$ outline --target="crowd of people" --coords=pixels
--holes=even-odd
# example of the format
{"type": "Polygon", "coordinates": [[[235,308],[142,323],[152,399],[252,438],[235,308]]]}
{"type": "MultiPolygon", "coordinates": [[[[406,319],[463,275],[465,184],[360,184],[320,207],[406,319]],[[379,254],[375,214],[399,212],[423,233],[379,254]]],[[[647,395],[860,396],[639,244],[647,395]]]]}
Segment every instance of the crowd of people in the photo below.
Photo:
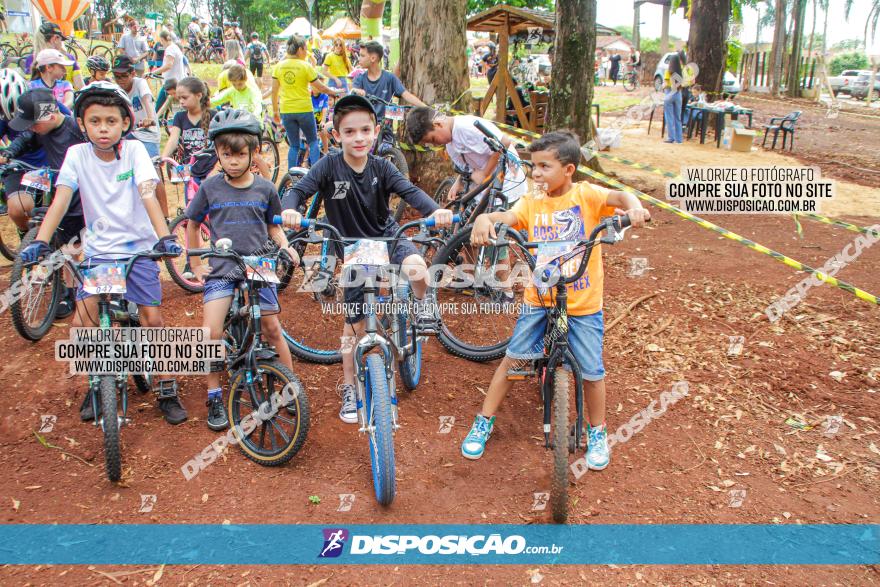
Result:
{"type": "MultiPolygon", "coordinates": [[[[161,53],[140,38],[139,27],[132,23],[113,62],[90,57],[85,80],[75,59],[63,52],[64,34],[47,22],[39,29],[40,48],[23,74],[12,69],[0,71],[0,134],[10,143],[0,151],[0,165],[16,158],[38,167],[58,169],[55,194],[34,239],[19,252],[23,261],[34,264],[51,254],[54,237],[66,243],[86,231],[85,256],[100,264],[147,249],[170,256],[186,254],[168,227],[168,205],[158,173],[161,156],[192,163],[192,176],[199,188],[185,209],[193,242],[210,210],[211,241],[229,237],[238,253],[250,254],[270,240],[299,262],[282,229],[271,222],[279,214],[287,228],[301,228],[301,202],[318,193],[327,218],[345,237],[387,238],[399,228],[388,208],[392,192],[441,227],[450,225],[453,215],[402,175],[387,159],[372,155],[387,103],[397,99],[414,106],[406,122],[411,141],[427,145],[444,145],[451,158],[481,181],[492,173],[500,155],[492,152],[471,117],[449,117],[430,108],[404,86],[397,76],[385,68],[386,49],[375,40],[360,44],[356,69],[343,40],[333,40],[329,54],[317,57],[306,39],[295,35],[286,42],[284,57],[271,68],[270,101],[274,118],[293,137],[304,135],[308,148],[308,174],[281,196],[264,175],[258,151],[263,130],[263,90],[257,85],[272,57],[255,34],[246,47],[239,27],[214,24],[206,34],[196,18],[187,29],[189,43],[211,42],[229,57],[215,92],[191,73],[172,30],[157,31],[161,53]],[[318,134],[329,113],[329,99],[335,101],[329,121],[339,149],[328,153],[318,134]],[[163,78],[163,87],[155,100],[145,76],[150,72],[163,78]],[[161,148],[160,116],[171,111],[167,141],[161,148]]],[[[522,169],[512,170],[505,179],[511,208],[476,219],[471,242],[486,246],[498,221],[528,232],[528,240],[541,241],[562,230],[556,217],[575,215],[581,228],[575,239],[616,208],[625,210],[636,227],[650,217],[634,196],[572,181],[581,154],[577,136],[556,131],[532,143],[533,179],[541,188],[539,196],[529,197],[522,169]]],[[[587,282],[569,292],[570,337],[586,381],[590,428],[588,454],[591,468],[603,469],[610,459],[605,422],[602,352],[602,269],[599,255],[590,259],[587,282]]],[[[544,332],[546,318],[538,292],[529,291],[510,346],[461,450],[465,458],[479,459],[495,424],[495,414],[510,385],[505,376],[512,363],[529,358],[544,332]]],[[[191,256],[190,271],[204,286],[203,324],[211,330],[211,339],[219,339],[237,282],[222,262],[208,267],[191,256]]],[[[163,327],[162,287],[156,262],[141,259],[128,277],[126,298],[138,306],[143,326],[163,327]]],[[[391,262],[399,265],[413,287],[415,324],[437,321],[439,310],[428,294],[425,260],[411,243],[404,241],[391,252],[391,262]]],[[[277,318],[281,303],[274,288],[261,289],[262,329],[284,364],[294,367],[277,318]]],[[[71,326],[95,326],[96,298],[68,280],[57,318],[73,315],[71,326]]],[[[35,203],[18,172],[3,178],[10,218],[24,231],[35,203]]],[[[216,431],[229,426],[218,372],[206,378],[207,426],[216,431]]],[[[343,379],[339,417],[346,423],[357,422],[353,354],[343,349],[343,379]]],[[[166,377],[159,385],[158,406],[168,423],[179,424],[188,418],[174,380],[166,377]]],[[[348,311],[342,337],[364,335],[363,313],[348,311]]],[[[81,407],[82,420],[95,419],[90,387],[81,407]]],[[[360,306],[362,291],[346,292],[347,309],[360,306]]],[[[290,141],[288,167],[298,163],[299,141],[290,141]]],[[[491,46],[483,60],[489,77],[497,66],[491,46]]],[[[508,149],[512,145],[493,124],[483,123],[508,149]]]]}

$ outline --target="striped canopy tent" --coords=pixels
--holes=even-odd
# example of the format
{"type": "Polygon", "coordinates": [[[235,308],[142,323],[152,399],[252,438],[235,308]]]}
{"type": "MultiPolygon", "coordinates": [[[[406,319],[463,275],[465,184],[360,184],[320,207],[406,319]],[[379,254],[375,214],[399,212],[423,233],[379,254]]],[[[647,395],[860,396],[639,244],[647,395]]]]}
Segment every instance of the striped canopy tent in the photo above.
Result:
{"type": "MultiPolygon", "coordinates": [[[[555,30],[555,13],[549,11],[515,7],[504,4],[500,4],[472,16],[467,20],[467,30],[496,33],[498,37],[498,69],[480,105],[480,115],[484,115],[493,97],[497,95],[496,108],[496,120],[504,122],[506,110],[507,96],[510,96],[517,115],[523,128],[529,128],[528,116],[519,97],[508,68],[508,54],[511,37],[522,34],[533,35],[538,31],[542,39],[552,36],[555,30]]],[[[600,35],[618,35],[617,30],[596,23],[596,32],[600,35]]]]}
{"type": "Polygon", "coordinates": [[[83,14],[90,5],[90,0],[32,0],[33,4],[36,8],[46,19],[59,25],[62,31],[66,35],[71,35],[73,31],[73,22],[83,14]]]}

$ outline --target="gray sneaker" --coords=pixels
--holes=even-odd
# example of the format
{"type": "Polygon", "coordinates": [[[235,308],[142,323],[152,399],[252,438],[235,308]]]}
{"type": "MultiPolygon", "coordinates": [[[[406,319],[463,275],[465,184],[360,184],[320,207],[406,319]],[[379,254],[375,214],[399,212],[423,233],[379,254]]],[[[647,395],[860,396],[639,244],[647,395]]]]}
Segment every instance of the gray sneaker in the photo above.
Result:
{"type": "Polygon", "coordinates": [[[354,386],[349,384],[342,384],[338,388],[342,396],[342,405],[339,414],[340,419],[346,423],[352,424],[358,422],[356,399],[356,391],[354,386]]]}
{"type": "Polygon", "coordinates": [[[416,326],[420,329],[431,331],[436,329],[440,319],[438,308],[436,303],[431,296],[426,296],[425,301],[416,301],[414,304],[414,310],[416,326]]]}

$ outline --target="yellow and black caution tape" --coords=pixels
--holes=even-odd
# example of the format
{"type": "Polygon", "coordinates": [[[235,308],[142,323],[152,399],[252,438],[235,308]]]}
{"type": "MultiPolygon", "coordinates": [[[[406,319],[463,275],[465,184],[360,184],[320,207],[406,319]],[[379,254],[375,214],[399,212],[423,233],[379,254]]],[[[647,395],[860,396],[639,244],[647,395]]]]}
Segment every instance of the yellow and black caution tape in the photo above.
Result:
{"type": "Polygon", "coordinates": [[[427,147],[420,145],[416,145],[402,142],[398,142],[397,146],[402,150],[406,150],[420,152],[430,152],[439,151],[443,149],[443,147],[431,146],[433,147],[427,147]]]}
{"type": "Polygon", "coordinates": [[[681,210],[663,201],[646,194],[584,166],[578,166],[579,171],[609,186],[631,194],[662,209],[666,210],[680,217],[693,222],[724,237],[737,242],[757,252],[767,255],[784,264],[795,269],[815,275],[817,279],[846,291],[865,301],[880,305],[878,297],[841,280],[835,278],[764,246],[754,242],[715,224],[681,210]]]}

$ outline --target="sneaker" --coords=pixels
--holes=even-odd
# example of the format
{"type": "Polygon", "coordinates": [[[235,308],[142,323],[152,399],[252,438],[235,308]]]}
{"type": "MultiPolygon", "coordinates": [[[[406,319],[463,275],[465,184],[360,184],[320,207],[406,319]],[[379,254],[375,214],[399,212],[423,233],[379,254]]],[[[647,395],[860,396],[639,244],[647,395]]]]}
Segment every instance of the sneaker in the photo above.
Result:
{"type": "Polygon", "coordinates": [[[56,308],[55,319],[63,319],[69,317],[75,311],[75,289],[64,287],[62,294],[62,298],[56,308]]]}
{"type": "Polygon", "coordinates": [[[437,304],[431,299],[429,298],[424,301],[416,301],[414,305],[415,319],[417,327],[434,327],[439,319],[439,314],[437,304]]]}
{"type": "Polygon", "coordinates": [[[607,440],[607,430],[604,424],[598,427],[588,426],[588,444],[586,458],[589,469],[594,470],[602,470],[606,468],[610,461],[610,451],[607,440]]]}
{"type": "Polygon", "coordinates": [[[494,427],[495,415],[488,419],[478,413],[469,433],[463,441],[461,449],[462,454],[465,458],[473,460],[479,459],[483,454],[486,443],[494,427]]]}
{"type": "Polygon", "coordinates": [[[229,423],[225,408],[223,405],[222,396],[211,396],[206,403],[208,409],[207,424],[210,429],[216,431],[220,431],[226,429],[229,423]]]}
{"type": "Polygon", "coordinates": [[[182,271],[181,276],[184,280],[191,281],[195,279],[195,276],[191,269],[189,262],[187,261],[184,268],[183,273],[182,271]]]}
{"type": "MultiPolygon", "coordinates": [[[[90,393],[87,391],[83,402],[80,409],[81,421],[85,422],[94,420],[95,416],[92,405],[90,393]]],[[[98,402],[99,416],[101,412],[100,392],[96,390],[96,394],[98,398],[98,402]]]]}
{"type": "Polygon", "coordinates": [[[158,400],[158,406],[168,424],[177,425],[187,420],[187,414],[178,397],[171,398],[166,398],[158,400]]]}
{"type": "Polygon", "coordinates": [[[342,394],[342,405],[339,414],[340,419],[346,423],[353,424],[358,422],[356,398],[356,391],[354,386],[350,384],[343,384],[339,387],[342,394]]]}

